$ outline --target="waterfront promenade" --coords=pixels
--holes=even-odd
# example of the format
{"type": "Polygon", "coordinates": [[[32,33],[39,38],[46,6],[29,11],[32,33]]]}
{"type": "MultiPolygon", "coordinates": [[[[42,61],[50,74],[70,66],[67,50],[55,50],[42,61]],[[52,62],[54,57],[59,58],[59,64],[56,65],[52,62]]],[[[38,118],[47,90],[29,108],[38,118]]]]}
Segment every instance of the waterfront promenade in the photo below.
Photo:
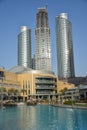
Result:
{"type": "Polygon", "coordinates": [[[67,108],[78,109],[83,109],[87,110],[87,107],[85,106],[80,106],[74,105],[70,105],[58,104],[51,104],[52,106],[57,107],[67,108]]]}

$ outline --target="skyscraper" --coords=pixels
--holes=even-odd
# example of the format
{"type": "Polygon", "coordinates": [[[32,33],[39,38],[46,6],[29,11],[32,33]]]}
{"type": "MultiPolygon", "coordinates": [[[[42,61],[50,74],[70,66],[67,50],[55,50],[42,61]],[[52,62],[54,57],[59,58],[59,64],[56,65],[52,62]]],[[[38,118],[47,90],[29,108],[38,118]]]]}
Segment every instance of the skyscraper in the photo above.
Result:
{"type": "Polygon", "coordinates": [[[39,8],[37,14],[36,18],[36,22],[35,37],[35,68],[38,70],[52,71],[52,58],[51,54],[52,56],[51,48],[50,33],[50,29],[48,23],[48,16],[47,9],[45,8],[39,8]]]}
{"type": "Polygon", "coordinates": [[[60,15],[56,17],[56,39],[57,53],[58,69],[58,75],[59,79],[70,78],[74,77],[75,76],[74,71],[74,64],[73,51],[72,36],[72,25],[70,21],[68,19],[68,15],[65,13],[61,13],[60,15]]]}
{"type": "Polygon", "coordinates": [[[22,26],[21,29],[21,31],[18,36],[18,64],[19,66],[23,66],[26,67],[31,68],[31,30],[26,26],[22,26]]]}

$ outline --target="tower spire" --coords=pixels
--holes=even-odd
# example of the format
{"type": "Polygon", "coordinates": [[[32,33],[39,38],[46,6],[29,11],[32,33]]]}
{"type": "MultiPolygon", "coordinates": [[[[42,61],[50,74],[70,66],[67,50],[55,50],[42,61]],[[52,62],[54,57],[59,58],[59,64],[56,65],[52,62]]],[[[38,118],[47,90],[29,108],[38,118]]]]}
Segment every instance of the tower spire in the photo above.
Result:
{"type": "Polygon", "coordinates": [[[48,8],[48,4],[46,4],[46,11],[48,8]]]}

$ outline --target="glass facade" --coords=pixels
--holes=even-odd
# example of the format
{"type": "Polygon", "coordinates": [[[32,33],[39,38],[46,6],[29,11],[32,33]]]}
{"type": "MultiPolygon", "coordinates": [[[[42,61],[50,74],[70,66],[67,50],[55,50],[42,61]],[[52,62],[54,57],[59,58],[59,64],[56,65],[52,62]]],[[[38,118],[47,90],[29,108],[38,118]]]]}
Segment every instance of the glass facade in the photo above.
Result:
{"type": "Polygon", "coordinates": [[[74,66],[73,51],[72,36],[72,27],[71,23],[68,19],[68,17],[66,13],[64,13],[60,14],[60,15],[56,17],[56,41],[57,53],[58,69],[58,75],[59,79],[70,78],[75,77],[74,70],[74,66]]]}
{"type": "Polygon", "coordinates": [[[21,29],[21,31],[18,36],[18,64],[19,66],[23,66],[26,67],[31,68],[31,30],[26,26],[22,26],[21,29]]]}
{"type": "Polygon", "coordinates": [[[51,52],[52,54],[51,49],[50,33],[50,29],[48,25],[48,14],[46,9],[44,8],[40,8],[42,9],[38,9],[37,18],[35,19],[37,19],[36,23],[35,36],[35,68],[38,70],[52,71],[52,59],[51,52]]]}

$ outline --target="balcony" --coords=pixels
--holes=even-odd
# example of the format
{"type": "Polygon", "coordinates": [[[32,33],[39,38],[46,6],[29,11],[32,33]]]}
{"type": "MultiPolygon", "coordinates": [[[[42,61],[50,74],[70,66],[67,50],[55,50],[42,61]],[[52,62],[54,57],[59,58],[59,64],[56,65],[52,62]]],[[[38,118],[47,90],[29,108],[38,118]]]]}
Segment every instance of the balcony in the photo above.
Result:
{"type": "Polygon", "coordinates": [[[36,89],[41,90],[53,90],[57,88],[52,86],[50,87],[46,87],[48,86],[44,87],[36,87],[36,89]]]}
{"type": "Polygon", "coordinates": [[[56,82],[52,81],[36,81],[36,84],[56,84],[56,82]]]}

